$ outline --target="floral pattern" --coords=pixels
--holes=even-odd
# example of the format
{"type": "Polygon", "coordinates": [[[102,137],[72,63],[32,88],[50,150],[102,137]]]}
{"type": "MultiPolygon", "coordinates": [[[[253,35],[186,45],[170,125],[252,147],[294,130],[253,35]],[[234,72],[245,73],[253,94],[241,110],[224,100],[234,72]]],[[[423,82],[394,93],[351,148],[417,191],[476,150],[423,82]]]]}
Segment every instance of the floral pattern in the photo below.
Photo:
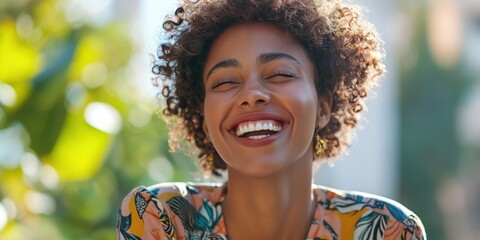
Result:
{"type": "MultiPolygon", "coordinates": [[[[221,207],[226,186],[212,185],[196,185],[184,183],[169,183],[156,185],[148,188],[138,187],[132,190],[124,199],[117,217],[117,239],[134,240],[148,239],[189,240],[224,240],[228,239],[221,207]]],[[[395,201],[380,197],[357,192],[346,192],[314,185],[313,189],[317,202],[313,221],[308,232],[307,240],[340,239],[359,239],[363,240],[380,239],[390,240],[397,239],[403,240],[412,239],[419,240],[426,239],[425,230],[419,218],[413,213],[395,201]]]]}

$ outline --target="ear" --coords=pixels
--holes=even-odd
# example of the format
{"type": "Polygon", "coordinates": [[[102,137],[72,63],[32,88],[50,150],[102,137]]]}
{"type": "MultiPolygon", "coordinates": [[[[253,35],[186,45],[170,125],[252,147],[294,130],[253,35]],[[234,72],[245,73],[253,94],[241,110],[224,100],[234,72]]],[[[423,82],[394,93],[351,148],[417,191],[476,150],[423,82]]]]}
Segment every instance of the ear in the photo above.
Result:
{"type": "Polygon", "coordinates": [[[333,97],[331,92],[329,91],[322,91],[318,98],[317,119],[317,127],[320,129],[324,128],[328,123],[330,119],[332,105],[333,97]]]}

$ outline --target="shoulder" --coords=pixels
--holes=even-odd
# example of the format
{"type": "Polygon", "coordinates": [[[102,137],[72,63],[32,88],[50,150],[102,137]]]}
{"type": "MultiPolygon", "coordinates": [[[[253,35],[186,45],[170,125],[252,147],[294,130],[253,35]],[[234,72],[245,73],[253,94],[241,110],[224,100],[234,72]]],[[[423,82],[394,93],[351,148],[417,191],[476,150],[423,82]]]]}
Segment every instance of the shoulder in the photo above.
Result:
{"type": "Polygon", "coordinates": [[[156,198],[163,200],[167,200],[172,197],[177,196],[181,196],[187,198],[193,195],[216,190],[222,184],[208,183],[172,182],[168,182],[166,183],[161,183],[153,185],[147,187],[141,186],[135,188],[125,197],[127,198],[132,196],[136,194],[143,193],[156,198]]]}
{"type": "Polygon", "coordinates": [[[143,186],[139,186],[130,191],[124,198],[121,206],[130,205],[134,203],[141,206],[141,202],[157,201],[166,202],[176,198],[181,198],[190,203],[194,203],[197,198],[206,198],[209,200],[215,200],[214,194],[220,191],[222,186],[221,184],[209,183],[193,183],[174,182],[170,183],[161,183],[147,187],[143,186]]]}
{"type": "Polygon", "coordinates": [[[215,201],[217,197],[220,201],[220,195],[221,188],[219,184],[168,183],[162,183],[147,187],[143,186],[136,187],[125,196],[121,204],[117,217],[117,239],[142,239],[146,238],[161,239],[166,239],[182,237],[185,232],[185,223],[189,224],[191,216],[196,212],[197,206],[201,206],[205,201],[215,201]]]}
{"type": "Polygon", "coordinates": [[[420,219],[417,215],[401,204],[391,199],[367,193],[350,191],[344,191],[321,186],[314,186],[314,190],[317,200],[317,204],[321,206],[325,211],[334,212],[339,216],[337,220],[343,223],[345,221],[354,223],[353,230],[353,234],[356,238],[361,239],[373,237],[377,239],[426,239],[425,229],[420,219]]]}

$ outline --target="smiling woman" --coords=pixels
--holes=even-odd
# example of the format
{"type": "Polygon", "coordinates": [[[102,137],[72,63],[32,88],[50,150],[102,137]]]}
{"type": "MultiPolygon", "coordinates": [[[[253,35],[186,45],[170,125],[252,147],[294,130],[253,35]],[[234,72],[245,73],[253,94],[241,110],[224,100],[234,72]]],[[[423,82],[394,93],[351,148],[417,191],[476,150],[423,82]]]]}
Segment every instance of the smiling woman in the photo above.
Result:
{"type": "Polygon", "coordinates": [[[146,188],[138,186],[124,200],[117,219],[117,239],[425,239],[425,231],[417,216],[401,205],[391,200],[358,192],[346,192],[312,184],[313,162],[331,160],[342,153],[363,106],[362,100],[383,71],[382,56],[378,38],[369,23],[362,19],[356,7],[346,6],[336,0],[315,1],[287,0],[221,0],[215,1],[187,1],[175,11],[175,18],[166,20],[163,27],[169,35],[172,44],[162,43],[154,72],[164,80],[162,92],[167,104],[163,114],[178,118],[177,130],[185,131],[187,137],[200,151],[199,158],[205,170],[217,174],[226,169],[228,181],[220,186],[199,184],[165,183],[146,188]]]}
{"type": "Polygon", "coordinates": [[[313,158],[312,141],[317,120],[318,128],[323,128],[330,112],[331,94],[317,95],[315,88],[315,77],[313,64],[300,44],[296,43],[290,36],[273,25],[262,23],[242,24],[233,26],[224,31],[214,42],[209,52],[204,71],[212,74],[203,74],[205,89],[203,130],[210,139],[216,150],[229,167],[229,177],[234,171],[251,176],[269,176],[279,171],[287,166],[304,158],[311,163],[313,158]],[[270,123],[274,128],[280,131],[267,130],[270,123]],[[242,127],[244,133],[238,136],[235,132],[240,132],[242,127]],[[234,65],[226,65],[225,62],[234,62],[234,65]]]}

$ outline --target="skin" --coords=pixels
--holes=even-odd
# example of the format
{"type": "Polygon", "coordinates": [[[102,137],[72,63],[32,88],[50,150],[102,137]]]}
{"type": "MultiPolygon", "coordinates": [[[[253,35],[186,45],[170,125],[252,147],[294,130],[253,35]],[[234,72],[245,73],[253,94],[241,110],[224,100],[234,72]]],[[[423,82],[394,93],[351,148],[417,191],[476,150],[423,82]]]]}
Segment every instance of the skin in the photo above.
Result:
{"type": "Polygon", "coordinates": [[[314,203],[312,192],[312,159],[314,158],[312,140],[316,126],[322,128],[328,123],[332,99],[330,94],[317,94],[314,84],[315,80],[315,68],[302,46],[286,33],[272,25],[259,23],[237,25],[229,28],[216,39],[211,48],[204,68],[203,79],[205,87],[204,114],[203,128],[211,140],[217,151],[227,164],[228,180],[227,184],[228,192],[223,203],[224,217],[230,239],[305,239],[313,217],[314,203]],[[260,140],[236,137],[235,128],[239,123],[251,120],[273,120],[282,124],[282,130],[278,133],[260,140]]]}

